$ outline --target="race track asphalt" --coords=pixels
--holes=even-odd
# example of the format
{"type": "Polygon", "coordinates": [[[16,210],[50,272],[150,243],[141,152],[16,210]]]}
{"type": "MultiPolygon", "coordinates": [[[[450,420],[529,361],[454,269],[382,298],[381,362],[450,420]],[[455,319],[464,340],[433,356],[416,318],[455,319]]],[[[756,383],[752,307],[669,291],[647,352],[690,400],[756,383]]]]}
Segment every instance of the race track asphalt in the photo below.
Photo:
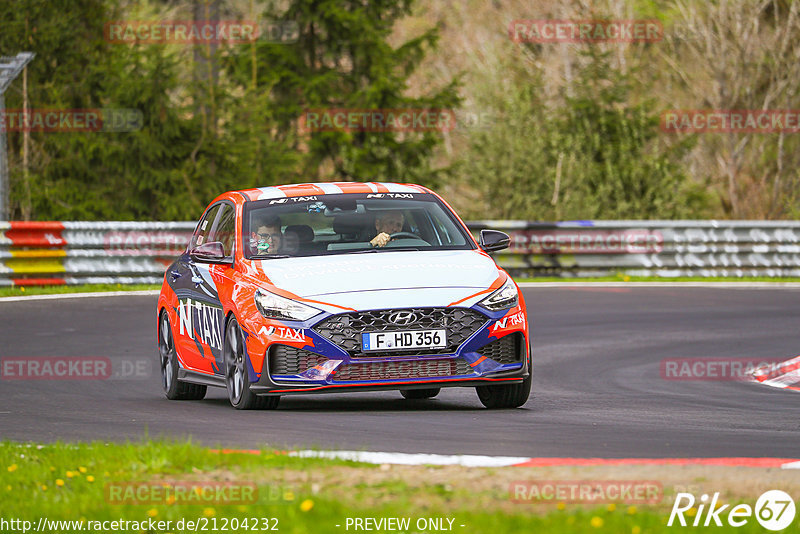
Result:
{"type": "Polygon", "coordinates": [[[800,291],[795,289],[643,288],[525,288],[534,352],[533,396],[522,409],[493,411],[483,409],[473,389],[447,388],[434,400],[406,401],[396,392],[323,395],[283,398],[279,410],[243,412],[230,408],[223,389],[210,389],[206,401],[172,402],[163,397],[156,365],[154,296],[129,296],[0,303],[0,358],[63,356],[109,357],[116,371],[130,375],[119,379],[74,381],[0,379],[0,439],[50,442],[58,440],[138,440],[144,436],[190,438],[195,442],[231,447],[322,448],[450,454],[620,458],[643,457],[800,457],[800,394],[737,381],[668,380],[662,377],[660,362],[672,358],[747,358],[782,361],[800,354],[800,291]]]}

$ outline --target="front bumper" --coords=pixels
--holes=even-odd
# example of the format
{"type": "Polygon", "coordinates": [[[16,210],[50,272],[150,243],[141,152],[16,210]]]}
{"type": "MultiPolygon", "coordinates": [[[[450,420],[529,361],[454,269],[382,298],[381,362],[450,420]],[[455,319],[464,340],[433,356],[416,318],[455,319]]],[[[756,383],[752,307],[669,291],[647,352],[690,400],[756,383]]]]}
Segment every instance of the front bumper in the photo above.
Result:
{"type": "Polygon", "coordinates": [[[523,320],[509,326],[508,317],[524,317],[524,311],[517,310],[494,318],[484,312],[485,318],[455,349],[440,354],[399,353],[374,355],[361,353],[351,343],[334,342],[316,335],[312,346],[299,347],[276,343],[268,346],[258,378],[250,387],[253,392],[260,395],[285,395],[307,393],[323,393],[452,387],[462,387],[521,382],[531,375],[531,366],[528,352],[527,321],[523,320]]]}

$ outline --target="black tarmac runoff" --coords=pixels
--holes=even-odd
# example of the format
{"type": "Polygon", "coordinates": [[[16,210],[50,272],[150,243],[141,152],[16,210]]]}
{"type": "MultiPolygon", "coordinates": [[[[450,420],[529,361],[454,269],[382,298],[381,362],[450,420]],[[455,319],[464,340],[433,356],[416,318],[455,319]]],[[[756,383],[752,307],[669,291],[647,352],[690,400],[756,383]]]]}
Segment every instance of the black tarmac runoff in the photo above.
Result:
{"type": "Polygon", "coordinates": [[[155,296],[120,296],[0,302],[0,365],[25,357],[83,357],[89,366],[108,358],[113,366],[103,380],[32,380],[15,378],[12,364],[0,377],[0,439],[37,442],[72,441],[138,441],[145,438],[190,439],[209,446],[291,449],[316,448],[441,454],[469,454],[538,457],[657,458],[669,457],[800,457],[800,393],[725,378],[723,368],[714,379],[671,373],[676,362],[777,361],[793,358],[800,353],[800,290],[782,287],[770,289],[674,287],[525,287],[533,349],[534,375],[532,396],[522,409],[484,410],[474,389],[448,388],[431,400],[405,400],[398,391],[285,397],[276,411],[237,411],[230,406],[224,390],[210,388],[205,401],[169,401],[163,396],[157,362],[155,296]]]}

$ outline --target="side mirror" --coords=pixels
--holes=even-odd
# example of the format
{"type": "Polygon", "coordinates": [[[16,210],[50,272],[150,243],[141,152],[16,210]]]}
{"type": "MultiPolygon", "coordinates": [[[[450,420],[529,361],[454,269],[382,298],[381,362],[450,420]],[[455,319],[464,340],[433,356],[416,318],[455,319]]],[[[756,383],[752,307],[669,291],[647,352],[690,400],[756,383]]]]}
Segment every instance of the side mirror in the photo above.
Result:
{"type": "Polygon", "coordinates": [[[221,242],[209,242],[193,248],[189,252],[191,258],[196,261],[210,263],[231,263],[230,259],[225,256],[224,247],[221,242]]]}
{"type": "Polygon", "coordinates": [[[483,229],[480,233],[480,247],[486,252],[493,252],[505,249],[510,245],[510,237],[505,233],[500,231],[483,229]]]}

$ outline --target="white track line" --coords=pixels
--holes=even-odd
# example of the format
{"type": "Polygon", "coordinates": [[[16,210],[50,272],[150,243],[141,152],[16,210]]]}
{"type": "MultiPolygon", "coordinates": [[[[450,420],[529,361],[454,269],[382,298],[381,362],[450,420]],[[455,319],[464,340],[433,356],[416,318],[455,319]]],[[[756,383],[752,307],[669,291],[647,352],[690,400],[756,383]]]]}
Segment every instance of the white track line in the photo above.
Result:
{"type": "MultiPolygon", "coordinates": [[[[488,456],[474,455],[449,455],[359,451],[333,451],[302,450],[288,452],[288,456],[294,457],[307,458],[335,459],[377,464],[412,465],[435,465],[439,466],[454,465],[469,467],[510,467],[524,464],[536,459],[527,457],[488,456]]],[[[781,469],[800,469],[800,461],[793,461],[779,465],[781,469]]],[[[563,459],[554,459],[553,467],[574,465],[563,459]]],[[[609,464],[619,465],[617,460],[609,460],[609,464]]],[[[697,465],[702,465],[704,459],[699,459],[697,465]]],[[[601,460],[595,465],[605,465],[601,460]]],[[[662,465],[669,465],[668,458],[662,465]]],[[[576,465],[580,463],[580,458],[576,458],[576,465]]],[[[631,463],[636,464],[637,460],[632,458],[631,463]]],[[[732,468],[737,464],[731,464],[732,468]]]]}
{"type": "Polygon", "coordinates": [[[161,292],[158,290],[138,290],[136,291],[93,292],[36,295],[7,297],[0,297],[0,302],[28,301],[37,300],[56,300],[60,299],[108,297],[127,296],[157,296],[161,292]]]}
{"type": "Polygon", "coordinates": [[[529,460],[529,457],[515,457],[468,455],[454,455],[420,454],[359,451],[324,451],[302,450],[289,452],[289,456],[305,458],[316,458],[337,459],[377,464],[420,465],[457,465],[469,467],[502,467],[515,465],[529,460]]]}

